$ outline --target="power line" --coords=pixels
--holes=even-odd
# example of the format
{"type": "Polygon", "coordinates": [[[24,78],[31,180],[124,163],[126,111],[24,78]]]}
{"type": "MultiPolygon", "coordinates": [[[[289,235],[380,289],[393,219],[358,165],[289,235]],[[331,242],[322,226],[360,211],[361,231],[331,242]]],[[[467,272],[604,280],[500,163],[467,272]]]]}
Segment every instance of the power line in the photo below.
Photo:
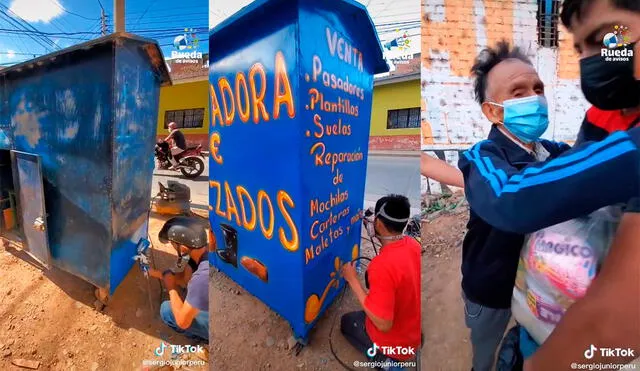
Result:
{"type": "Polygon", "coordinates": [[[178,14],[172,15],[174,14],[169,14],[154,16],[146,16],[146,19],[173,19],[177,17],[196,16],[205,16],[207,15],[201,12],[195,12],[193,13],[184,13],[178,14]]]}
{"type": "MultiPolygon", "coordinates": [[[[25,29],[30,29],[35,31],[39,31],[33,26],[28,22],[26,21],[21,17],[3,4],[0,4],[0,8],[1,7],[6,10],[5,11],[5,15],[9,16],[6,12],[7,11],[13,13],[16,18],[18,19],[18,23],[22,24],[25,29]]],[[[41,39],[48,44],[53,47],[52,51],[56,48],[60,49],[52,40],[47,37],[43,36],[40,36],[40,40],[41,39]]]]}
{"type": "Polygon", "coordinates": [[[138,22],[146,15],[148,10],[155,4],[157,0],[152,0],[140,17],[138,18],[138,22]]]}
{"type": "MultiPolygon", "coordinates": [[[[148,27],[159,27],[162,25],[166,25],[168,21],[158,21],[154,22],[143,22],[127,24],[127,27],[145,26],[148,27]]],[[[182,27],[182,31],[183,33],[185,28],[190,29],[195,27],[189,27],[188,24],[197,24],[201,25],[203,24],[207,24],[207,20],[194,21],[194,23],[186,23],[189,21],[185,20],[184,23],[179,23],[181,26],[184,24],[184,27],[182,27]]]]}
{"type": "MultiPolygon", "coordinates": [[[[187,22],[191,24],[195,24],[202,23],[203,20],[208,22],[209,18],[208,18],[207,14],[201,14],[199,17],[195,16],[170,16],[161,18],[151,19],[146,19],[142,22],[153,23],[163,23],[166,25],[174,25],[177,23],[183,23],[187,22]]],[[[136,24],[144,24],[139,21],[141,20],[136,20],[130,19],[129,23],[136,24]]]]}
{"type": "MultiPolygon", "coordinates": [[[[25,40],[20,39],[19,40],[22,45],[22,48],[21,46],[20,50],[25,51],[30,51],[27,49],[29,49],[24,41],[25,40]]],[[[11,22],[6,22],[10,25],[11,25],[11,22]]],[[[0,16],[2,15],[4,14],[0,14],[0,16]]]]}
{"type": "Polygon", "coordinates": [[[7,32],[17,32],[26,34],[30,34],[42,36],[56,36],[71,35],[75,35],[90,34],[91,32],[84,31],[80,32],[57,32],[59,33],[51,32],[44,32],[37,30],[10,29],[8,29],[0,28],[0,31],[7,32]]]}
{"type": "Polygon", "coordinates": [[[81,18],[87,20],[96,20],[96,18],[88,18],[79,14],[72,12],[66,9],[59,4],[57,0],[50,0],[50,2],[51,2],[58,7],[58,8],[67,13],[81,18]]]}
{"type": "MultiPolygon", "coordinates": [[[[134,29],[129,32],[132,32],[168,32],[183,33],[184,31],[184,27],[179,27],[181,28],[175,28],[153,29],[134,29]]],[[[203,33],[207,32],[208,34],[208,28],[204,27],[197,27],[193,28],[194,33],[203,33]]]]}
{"type": "Polygon", "coordinates": [[[104,9],[105,8],[101,8],[100,28],[101,32],[101,33],[103,36],[107,34],[108,30],[107,19],[107,15],[104,9]]]}
{"type": "MultiPolygon", "coordinates": [[[[169,12],[175,13],[176,8],[163,8],[157,9],[157,8],[149,11],[149,14],[155,14],[155,13],[168,11],[169,12]]],[[[204,9],[204,8],[208,9],[208,4],[203,7],[202,5],[197,6],[181,7],[180,8],[181,10],[190,9],[204,9]]],[[[128,12],[129,15],[140,14],[145,13],[145,11],[136,11],[132,12],[128,12]]]]}
{"type": "MultiPolygon", "coordinates": [[[[102,26],[102,20],[98,20],[98,21],[94,23],[94,24],[89,30],[89,32],[92,32],[92,34],[99,34],[102,26]]],[[[82,39],[87,40],[88,40],[92,39],[92,35],[88,35],[88,36],[82,39]]]]}
{"type": "MultiPolygon", "coordinates": [[[[61,36],[55,38],[58,39],[69,40],[86,41],[92,37],[96,37],[100,35],[100,32],[93,32],[92,34],[84,37],[61,36]]],[[[23,32],[16,32],[14,33],[8,33],[9,36],[10,34],[13,38],[17,38],[26,37],[30,38],[33,40],[34,35],[32,34],[26,34],[23,32]]],[[[41,43],[40,46],[42,46],[46,49],[48,50],[48,44],[43,45],[41,43]]],[[[33,41],[41,41],[37,39],[33,41]]]]}
{"type": "MultiPolygon", "coordinates": [[[[0,16],[6,20],[11,24],[17,27],[21,30],[23,31],[24,30],[24,26],[22,25],[4,12],[5,11],[0,11],[0,16]]],[[[25,36],[27,36],[46,50],[48,50],[51,48],[39,38],[33,35],[29,34],[25,36]]]]}
{"type": "MultiPolygon", "coordinates": [[[[37,30],[11,29],[0,28],[0,32],[17,33],[28,35],[49,36],[59,37],[63,36],[86,35],[99,33],[97,32],[86,31],[72,32],[45,32],[37,30]]],[[[129,32],[142,33],[152,33],[172,35],[179,34],[184,32],[184,27],[172,28],[150,29],[133,29],[129,32]]],[[[208,33],[208,29],[201,27],[199,28],[193,28],[193,33],[200,34],[208,33]]]]}

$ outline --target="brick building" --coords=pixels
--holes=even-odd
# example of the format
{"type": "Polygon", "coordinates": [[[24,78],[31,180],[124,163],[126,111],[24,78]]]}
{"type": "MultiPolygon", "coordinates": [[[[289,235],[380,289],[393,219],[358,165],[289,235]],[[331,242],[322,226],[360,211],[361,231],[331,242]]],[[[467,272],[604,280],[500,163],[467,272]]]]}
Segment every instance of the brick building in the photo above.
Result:
{"type": "MultiPolygon", "coordinates": [[[[483,117],[478,103],[474,99],[470,69],[476,56],[483,47],[495,44],[502,39],[518,46],[529,56],[545,84],[546,96],[549,102],[550,124],[544,138],[570,142],[575,139],[581,122],[589,105],[584,98],[580,88],[578,55],[573,50],[571,35],[563,29],[558,20],[560,0],[422,0],[422,101],[421,144],[423,150],[457,164],[458,152],[481,140],[486,139],[491,124],[483,117]]],[[[439,185],[430,183],[429,189],[438,193],[439,185]]],[[[428,186],[423,183],[423,191],[428,186]]]]}

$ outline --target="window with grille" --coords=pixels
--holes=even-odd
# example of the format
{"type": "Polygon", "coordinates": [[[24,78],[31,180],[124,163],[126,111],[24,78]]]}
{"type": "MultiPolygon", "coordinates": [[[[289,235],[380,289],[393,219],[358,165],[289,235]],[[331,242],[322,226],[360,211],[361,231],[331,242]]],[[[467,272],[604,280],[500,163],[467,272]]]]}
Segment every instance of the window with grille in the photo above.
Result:
{"type": "Polygon", "coordinates": [[[419,107],[415,108],[390,110],[388,110],[387,129],[420,128],[420,117],[421,113],[419,107]]]}
{"type": "Polygon", "coordinates": [[[164,129],[168,128],[168,124],[171,122],[175,122],[178,128],[200,128],[204,127],[204,108],[194,108],[196,109],[173,110],[165,112],[165,116],[164,129]]]}
{"type": "Polygon", "coordinates": [[[538,44],[543,47],[549,47],[551,48],[558,47],[559,31],[558,31],[560,7],[561,1],[559,0],[538,0],[537,24],[538,26],[538,44]]]}

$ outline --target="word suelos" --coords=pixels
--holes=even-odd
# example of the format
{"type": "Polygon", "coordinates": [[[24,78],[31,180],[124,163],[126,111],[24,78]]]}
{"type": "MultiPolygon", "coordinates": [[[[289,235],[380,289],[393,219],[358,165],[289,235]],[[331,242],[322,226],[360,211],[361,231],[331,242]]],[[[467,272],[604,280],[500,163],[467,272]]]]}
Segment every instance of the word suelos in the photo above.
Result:
{"type": "Polygon", "coordinates": [[[319,139],[325,136],[350,136],[352,131],[351,130],[351,125],[345,124],[342,123],[342,119],[338,119],[338,122],[333,124],[323,124],[321,116],[315,113],[314,118],[314,124],[316,128],[314,132],[314,136],[319,139]]]}
{"type": "Polygon", "coordinates": [[[218,123],[222,126],[229,126],[233,124],[237,114],[241,122],[246,123],[251,119],[257,124],[261,121],[267,122],[271,119],[276,120],[280,118],[282,106],[286,109],[289,118],[295,118],[295,107],[293,93],[283,52],[277,52],[275,58],[275,68],[273,76],[273,97],[266,97],[268,83],[266,69],[261,63],[254,64],[247,73],[237,72],[232,86],[229,80],[225,77],[220,77],[217,82],[217,90],[215,85],[210,83],[210,93],[212,124],[214,128],[218,123]]]}
{"type": "Polygon", "coordinates": [[[278,228],[278,235],[281,245],[287,250],[293,252],[297,251],[300,245],[299,230],[291,216],[290,210],[295,209],[295,204],[291,196],[283,190],[278,191],[275,198],[280,217],[277,219],[272,198],[263,189],[253,196],[244,186],[236,186],[234,192],[228,182],[210,181],[210,187],[216,190],[215,199],[215,211],[217,215],[249,231],[254,231],[259,226],[262,234],[268,241],[273,238],[276,222],[284,221],[278,228]]]}

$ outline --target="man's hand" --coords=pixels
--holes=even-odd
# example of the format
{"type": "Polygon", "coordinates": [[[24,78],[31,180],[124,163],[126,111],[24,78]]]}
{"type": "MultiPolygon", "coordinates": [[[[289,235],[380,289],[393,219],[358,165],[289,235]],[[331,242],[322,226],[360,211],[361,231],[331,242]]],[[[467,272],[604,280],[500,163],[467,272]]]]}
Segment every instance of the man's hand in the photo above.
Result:
{"type": "Polygon", "coordinates": [[[358,280],[356,268],[352,265],[354,264],[350,262],[344,264],[341,270],[342,275],[348,283],[350,283],[358,280]]]}
{"type": "Polygon", "coordinates": [[[176,278],[174,273],[172,272],[165,272],[162,277],[163,281],[165,287],[168,291],[173,290],[176,288],[176,278]]]}

